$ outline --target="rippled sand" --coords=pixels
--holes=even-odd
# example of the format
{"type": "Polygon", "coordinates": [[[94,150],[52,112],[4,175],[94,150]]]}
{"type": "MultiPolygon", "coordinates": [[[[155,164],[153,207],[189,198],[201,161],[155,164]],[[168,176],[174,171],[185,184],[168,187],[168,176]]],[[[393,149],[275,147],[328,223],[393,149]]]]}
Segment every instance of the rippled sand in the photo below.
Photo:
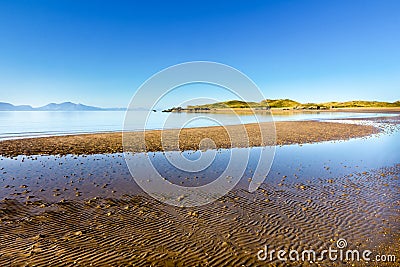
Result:
{"type": "MultiPolygon", "coordinates": [[[[346,238],[349,248],[363,250],[368,249],[376,253],[389,253],[400,257],[399,248],[399,184],[400,164],[392,167],[330,180],[315,180],[306,184],[289,183],[282,185],[265,184],[253,194],[237,189],[215,203],[198,208],[178,208],[165,205],[143,195],[128,195],[118,198],[94,198],[83,200],[67,200],[59,202],[34,201],[26,204],[10,199],[1,201],[0,206],[1,223],[0,266],[103,266],[264,266],[268,263],[257,260],[256,253],[266,245],[273,249],[312,249],[320,251],[331,246],[335,249],[335,242],[340,238],[346,238]]],[[[342,266],[345,262],[322,261],[317,264],[321,266],[342,266]]],[[[283,264],[276,259],[274,264],[283,264]]],[[[292,264],[299,265],[299,261],[292,264]]],[[[356,262],[355,266],[362,265],[356,262]]]]}
{"type": "MultiPolygon", "coordinates": [[[[355,166],[345,175],[338,175],[326,165],[320,167],[328,174],[314,177],[297,176],[298,170],[286,168],[284,174],[274,172],[256,192],[251,193],[238,187],[214,203],[194,208],[181,208],[165,205],[145,195],[134,184],[120,154],[55,157],[34,157],[2,158],[0,164],[2,182],[0,208],[0,266],[239,266],[398,266],[400,258],[400,164],[364,171],[355,166]],[[374,254],[388,254],[397,256],[397,262],[382,264],[349,261],[283,262],[277,259],[264,261],[257,260],[257,252],[266,245],[271,249],[297,250],[312,249],[318,252],[330,248],[336,249],[336,241],[341,238],[347,239],[349,249],[371,250],[374,254]],[[61,173],[65,176],[54,178],[61,173]]],[[[284,131],[295,142],[324,138],[327,127],[337,125],[327,122],[319,134],[320,122],[309,122],[305,132],[299,127],[284,131]]],[[[389,133],[398,131],[392,120],[384,132],[372,126],[360,126],[359,131],[369,130],[389,133]]],[[[344,126],[342,136],[356,136],[358,132],[352,133],[354,125],[339,124],[344,126]]],[[[63,138],[82,138],[82,136],[54,138],[59,141],[63,138]]],[[[244,179],[244,189],[249,182],[244,179]]]]}

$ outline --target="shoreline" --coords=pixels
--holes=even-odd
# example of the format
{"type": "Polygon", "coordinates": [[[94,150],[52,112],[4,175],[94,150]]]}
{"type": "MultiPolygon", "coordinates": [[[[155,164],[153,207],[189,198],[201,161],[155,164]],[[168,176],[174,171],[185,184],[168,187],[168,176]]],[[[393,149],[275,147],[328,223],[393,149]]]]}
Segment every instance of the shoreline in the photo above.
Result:
{"type": "MultiPolygon", "coordinates": [[[[255,192],[251,193],[246,190],[250,182],[245,174],[236,188],[216,201],[200,207],[185,208],[170,206],[147,196],[134,182],[122,155],[107,154],[89,156],[2,158],[3,185],[0,206],[2,227],[0,266],[17,265],[68,265],[191,266],[248,266],[282,265],[286,263],[278,260],[259,261],[256,253],[266,246],[270,249],[292,248],[300,252],[311,249],[319,252],[330,247],[335,249],[339,239],[345,239],[351,248],[360,251],[371,250],[374,254],[395,255],[396,262],[387,262],[381,266],[395,266],[400,256],[398,212],[400,165],[397,158],[379,160],[385,164],[370,165],[367,155],[394,154],[397,143],[392,143],[392,149],[370,146],[377,138],[373,137],[361,145],[369,149],[353,150],[343,149],[353,142],[329,145],[322,150],[323,144],[312,147],[312,151],[304,147],[281,149],[266,179],[255,192]]],[[[317,121],[276,122],[277,140],[281,142],[308,142],[359,137],[380,129],[373,126],[317,121]]],[[[41,149],[47,152],[67,152],[73,150],[84,152],[117,148],[123,133],[91,134],[76,136],[24,139],[13,143],[15,149],[41,149]]],[[[156,165],[166,171],[167,179],[176,184],[195,185],[212,178],[222,162],[204,174],[182,175],[163,165],[156,165]]],[[[206,137],[215,138],[216,145],[225,145],[221,127],[186,128],[181,134],[186,137],[182,142],[196,142],[206,137]]],[[[363,265],[358,261],[334,262],[326,258],[315,262],[320,265],[339,266],[346,264],[363,265]]],[[[163,131],[150,131],[148,139],[156,150],[163,131]]],[[[253,144],[257,142],[257,124],[249,124],[245,126],[253,144]]],[[[304,260],[290,262],[291,266],[308,265],[304,260]]],[[[366,122],[386,122],[385,118],[371,118],[366,122]]],[[[233,133],[244,125],[230,126],[233,133]]],[[[388,137],[384,128],[379,138],[388,137]]],[[[398,115],[393,123],[400,124],[398,115]]],[[[170,129],[171,134],[180,133],[170,129]]],[[[5,148],[0,141],[0,150],[5,148]]],[[[251,166],[247,174],[253,173],[251,166]]],[[[162,162],[156,157],[155,162],[162,162]]]]}
{"type": "MultiPolygon", "coordinates": [[[[400,116],[400,108],[361,108],[326,110],[301,110],[281,108],[274,108],[269,111],[265,110],[254,110],[241,108],[232,110],[222,109],[215,109],[207,111],[192,111],[184,110],[182,113],[211,114],[223,114],[250,115],[257,114],[262,115],[275,116],[273,119],[274,122],[285,121],[292,121],[285,118],[292,116],[299,117],[294,121],[299,120],[305,121],[312,120],[317,120],[322,121],[340,119],[346,119],[348,113],[355,113],[349,118],[354,119],[367,120],[387,117],[400,116]],[[335,117],[334,113],[341,113],[340,118],[329,118],[331,115],[335,117]],[[304,118],[298,118],[304,115],[304,118]]],[[[0,142],[5,141],[30,138],[37,138],[59,136],[86,135],[87,134],[99,134],[118,133],[123,131],[122,121],[117,127],[112,127],[112,129],[101,129],[101,125],[98,129],[93,128],[90,130],[71,130],[67,128],[54,130],[41,131],[37,129],[33,130],[26,130],[22,131],[16,130],[10,130],[10,132],[3,132],[0,136],[0,142]]],[[[147,129],[146,131],[155,130],[163,130],[162,125],[151,129],[147,129]]],[[[132,131],[137,132],[143,131],[143,127],[139,127],[132,130],[132,131]]],[[[194,128],[211,127],[207,125],[201,126],[191,126],[194,128]]],[[[169,130],[173,130],[175,128],[166,128],[169,130]]],[[[176,114],[181,112],[172,112],[176,114]]]]}
{"type": "MultiPolygon", "coordinates": [[[[345,140],[369,136],[381,132],[378,128],[368,125],[347,124],[331,122],[315,121],[283,121],[279,122],[267,122],[258,124],[231,125],[225,127],[219,126],[203,127],[169,130],[154,130],[124,133],[130,140],[130,152],[145,152],[210,149],[241,147],[248,147],[313,143],[327,141],[345,140]],[[270,130],[261,136],[260,127],[264,130],[270,130]],[[272,131],[274,123],[276,130],[276,138],[272,131]],[[201,141],[211,139],[214,143],[201,141]],[[179,135],[179,145],[176,139],[179,135]],[[140,141],[145,139],[145,143],[140,141]]],[[[66,155],[70,154],[79,155],[100,154],[121,153],[125,151],[122,142],[122,132],[111,132],[107,133],[96,133],[43,137],[26,138],[0,141],[0,155],[8,157],[23,155],[66,155]]]]}

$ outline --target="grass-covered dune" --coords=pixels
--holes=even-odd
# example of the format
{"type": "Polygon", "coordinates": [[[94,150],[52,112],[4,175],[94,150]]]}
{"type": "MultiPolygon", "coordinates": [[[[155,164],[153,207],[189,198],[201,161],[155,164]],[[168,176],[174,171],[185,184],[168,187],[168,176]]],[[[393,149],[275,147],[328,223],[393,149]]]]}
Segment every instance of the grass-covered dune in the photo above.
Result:
{"type": "Polygon", "coordinates": [[[345,108],[364,107],[400,107],[400,101],[392,102],[369,101],[368,101],[349,101],[345,102],[331,102],[323,103],[323,105],[330,106],[336,108],[345,108]]]}
{"type": "Polygon", "coordinates": [[[268,99],[258,102],[247,102],[238,100],[234,100],[209,104],[200,105],[192,106],[188,106],[187,109],[209,109],[240,108],[268,108],[266,107],[275,108],[304,109],[320,109],[343,108],[358,108],[356,107],[365,108],[372,107],[376,108],[381,107],[400,107],[400,101],[392,102],[370,101],[361,101],[361,100],[341,102],[334,102],[312,103],[302,103],[289,99],[268,99]]]}

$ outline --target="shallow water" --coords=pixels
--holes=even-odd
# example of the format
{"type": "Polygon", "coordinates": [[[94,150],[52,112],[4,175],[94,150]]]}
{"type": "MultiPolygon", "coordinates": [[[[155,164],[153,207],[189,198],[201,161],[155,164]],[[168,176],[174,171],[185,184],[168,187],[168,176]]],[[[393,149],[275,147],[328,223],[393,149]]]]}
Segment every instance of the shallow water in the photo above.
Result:
{"type": "MultiPolygon", "coordinates": [[[[38,198],[56,201],[62,198],[85,198],[97,196],[105,197],[118,196],[125,194],[134,194],[140,192],[126,165],[123,154],[110,154],[106,155],[70,156],[61,157],[55,156],[35,156],[31,157],[21,156],[14,158],[0,158],[1,177],[3,186],[0,190],[0,197],[15,197],[20,199],[31,198],[38,198]]],[[[271,185],[284,184],[304,184],[312,181],[323,180],[366,172],[372,169],[392,166],[400,163],[400,131],[399,126],[380,125],[386,129],[383,133],[364,138],[359,138],[346,141],[333,141],[312,144],[296,145],[277,147],[274,160],[270,171],[264,182],[271,185]]],[[[217,178],[223,171],[229,162],[231,150],[227,149],[220,149],[203,152],[195,151],[137,154],[142,159],[149,157],[154,166],[166,179],[175,184],[189,186],[198,186],[206,184],[217,178]],[[201,154],[205,155],[212,154],[216,156],[209,166],[201,171],[194,173],[177,169],[168,160],[172,158],[184,157],[193,160],[197,160],[201,154]]],[[[248,161],[246,156],[247,148],[234,148],[243,152],[243,159],[248,163],[240,184],[246,188],[255,169],[260,151],[265,148],[256,147],[250,149],[250,157],[248,161]]],[[[146,181],[149,177],[137,177],[146,181]]]]}
{"type": "MultiPolygon", "coordinates": [[[[302,251],[312,249],[319,252],[330,247],[335,249],[338,238],[347,240],[349,249],[370,250],[375,254],[398,255],[398,235],[400,228],[398,218],[400,158],[400,125],[378,123],[384,132],[370,137],[341,141],[277,147],[272,169],[259,189],[250,194],[247,189],[258,155],[263,148],[251,148],[249,161],[243,178],[235,189],[217,201],[200,207],[190,208],[178,208],[161,203],[142,193],[129,172],[122,154],[56,157],[51,156],[0,158],[1,187],[0,192],[0,210],[2,226],[0,262],[1,266],[34,264],[39,266],[70,265],[73,261],[83,265],[113,265],[164,266],[166,260],[183,262],[183,266],[192,266],[199,262],[212,266],[264,266],[273,264],[288,266],[280,261],[259,261],[256,256],[258,251],[268,245],[269,248],[302,251]]],[[[183,152],[137,154],[139,158],[150,158],[158,170],[172,183],[195,186],[207,183],[218,176],[228,163],[230,154],[234,150],[246,155],[246,149],[239,148],[230,150],[189,151],[183,152]],[[175,170],[167,159],[182,157],[197,161],[203,154],[216,156],[208,168],[196,174],[175,170]]],[[[316,263],[321,266],[348,266],[351,262],[325,260],[316,263]]],[[[292,266],[308,266],[308,262],[299,261],[292,266]]],[[[148,177],[136,177],[146,182],[148,177]]]]}
{"type": "MultiPolygon", "coordinates": [[[[122,131],[125,111],[86,111],[82,112],[76,111],[67,112],[61,111],[54,112],[38,111],[0,111],[0,140],[30,137],[58,135],[101,132],[122,131]]],[[[191,127],[214,126],[220,124],[225,125],[238,124],[238,119],[235,115],[229,114],[203,113],[172,113],[152,112],[145,128],[150,129],[179,128],[187,122],[191,122],[184,127],[191,127]]],[[[354,118],[386,116],[391,116],[394,114],[370,113],[352,113],[330,112],[316,112],[314,113],[299,113],[287,115],[274,115],[273,119],[277,121],[300,120],[325,119],[354,118]]],[[[257,121],[254,115],[240,115],[239,120],[243,123],[252,123],[257,121]]],[[[139,121],[130,121],[130,130],[143,130],[143,126],[139,121]]],[[[141,118],[148,113],[144,111],[135,111],[131,118],[141,118]]],[[[270,121],[272,117],[260,114],[257,118],[261,121],[270,121]]]]}

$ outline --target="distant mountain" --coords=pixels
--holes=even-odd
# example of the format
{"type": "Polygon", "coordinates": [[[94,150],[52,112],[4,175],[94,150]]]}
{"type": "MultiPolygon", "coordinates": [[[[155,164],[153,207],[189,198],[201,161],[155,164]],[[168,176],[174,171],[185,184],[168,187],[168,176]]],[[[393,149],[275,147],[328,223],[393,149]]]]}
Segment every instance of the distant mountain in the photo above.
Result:
{"type": "Polygon", "coordinates": [[[37,108],[37,110],[44,111],[95,111],[102,110],[101,108],[89,106],[81,104],[77,104],[70,102],[65,102],[60,104],[52,103],[48,104],[42,107],[37,108]]]}
{"type": "Polygon", "coordinates": [[[35,109],[29,105],[20,105],[15,107],[18,108],[16,109],[23,111],[30,111],[35,109]]]}
{"type": "Polygon", "coordinates": [[[15,106],[9,103],[0,102],[0,111],[25,111],[34,110],[31,106],[27,105],[25,105],[15,106]]]}
{"type": "Polygon", "coordinates": [[[0,103],[0,111],[118,111],[122,111],[126,109],[124,108],[103,108],[91,106],[69,102],[59,103],[61,104],[51,103],[41,107],[35,108],[32,107],[28,105],[22,105],[16,106],[9,103],[1,102],[0,103]]]}

